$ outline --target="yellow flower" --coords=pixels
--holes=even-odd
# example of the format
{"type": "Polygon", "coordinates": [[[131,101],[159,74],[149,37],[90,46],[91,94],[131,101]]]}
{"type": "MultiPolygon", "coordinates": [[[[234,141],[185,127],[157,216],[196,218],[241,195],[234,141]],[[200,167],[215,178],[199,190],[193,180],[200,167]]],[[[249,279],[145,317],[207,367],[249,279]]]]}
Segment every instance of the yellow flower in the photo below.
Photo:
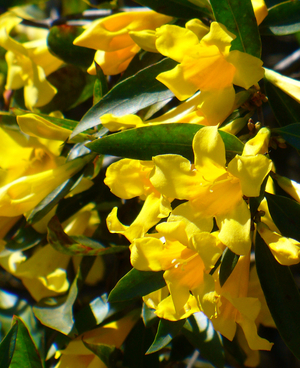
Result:
{"type": "Polygon", "coordinates": [[[111,345],[120,348],[129,333],[139,318],[140,310],[134,310],[121,319],[90,331],[84,333],[71,341],[65,349],[60,351],[60,359],[55,368],[68,368],[72,367],[81,368],[106,368],[106,366],[101,359],[85,346],[83,342],[95,345],[111,345]]]}
{"type": "Polygon", "coordinates": [[[226,27],[214,21],[211,25],[209,33],[200,39],[197,34],[191,30],[172,25],[165,25],[159,28],[156,32],[157,37],[156,44],[157,50],[162,54],[176,60],[179,64],[173,69],[158,75],[157,79],[168,87],[175,95],[180,100],[184,100],[193,95],[196,91],[200,90],[206,94],[203,98],[203,104],[207,104],[209,109],[213,109],[216,103],[225,106],[232,107],[235,95],[233,84],[248,89],[259,81],[263,77],[264,73],[261,60],[248,54],[238,51],[230,51],[231,41],[236,37],[226,29],[226,27]]]}
{"type": "MultiPolygon", "coordinates": [[[[196,224],[186,220],[182,220],[176,216],[167,221],[156,226],[157,233],[147,235],[143,238],[135,239],[130,246],[131,254],[131,262],[134,268],[143,271],[165,271],[164,276],[170,295],[159,302],[154,302],[158,316],[166,319],[175,320],[182,319],[196,311],[203,311],[207,314],[211,313],[211,305],[209,305],[210,309],[206,311],[206,299],[208,294],[214,294],[214,279],[209,273],[222,253],[222,250],[216,236],[205,231],[206,223],[200,221],[196,224]]],[[[154,295],[147,297],[148,303],[153,299],[158,298],[154,295]]]]}
{"type": "MultiPolygon", "coordinates": [[[[254,155],[238,155],[231,161],[226,169],[225,147],[216,127],[204,127],[197,132],[193,141],[193,147],[195,159],[193,165],[186,159],[178,155],[161,155],[153,158],[155,169],[150,179],[154,187],[162,194],[169,197],[188,201],[188,203],[178,207],[184,216],[208,218],[212,231],[214,217],[220,230],[219,240],[237,254],[248,254],[251,245],[250,228],[251,221],[249,208],[243,197],[257,197],[260,191],[260,187],[264,179],[272,167],[272,162],[265,156],[260,154],[254,155]]],[[[246,143],[244,153],[248,149],[246,143]]]]}
{"type": "Polygon", "coordinates": [[[145,201],[139,214],[133,223],[129,226],[124,225],[117,219],[117,207],[114,208],[107,218],[107,225],[110,232],[123,234],[127,239],[131,241],[144,235],[149,229],[157,224],[161,218],[167,217],[171,210],[170,203],[167,198],[163,196],[154,188],[149,179],[150,173],[154,167],[153,162],[127,159],[124,159],[110,165],[107,170],[104,182],[110,189],[112,193],[123,199],[130,199],[135,197],[139,197],[145,201]]]}
{"type": "Polygon", "coordinates": [[[17,179],[10,182],[0,188],[0,216],[5,216],[12,217],[20,215],[32,209],[43,199],[62,183],[76,174],[79,170],[83,168],[85,164],[91,160],[91,156],[84,156],[84,157],[65,163],[57,167],[41,172],[26,176],[22,176],[17,179]]]}
{"type": "Polygon", "coordinates": [[[26,42],[21,44],[8,35],[14,27],[21,22],[21,18],[17,17],[11,13],[5,13],[0,18],[0,45],[8,51],[5,56],[8,66],[8,71],[7,82],[5,87],[7,90],[12,89],[18,89],[24,86],[24,95],[26,107],[31,110],[35,107],[39,107],[49,103],[56,93],[56,89],[47,81],[46,76],[50,74],[61,66],[63,62],[52,55],[49,51],[47,46],[46,37],[34,41],[26,42]]]}
{"type": "Polygon", "coordinates": [[[257,298],[249,297],[247,296],[248,292],[249,274],[250,252],[246,255],[241,257],[238,262],[233,271],[222,287],[219,284],[217,279],[216,291],[219,296],[219,299],[217,303],[217,314],[211,319],[215,329],[231,341],[234,337],[236,332],[237,324],[239,324],[243,330],[244,334],[249,346],[253,350],[270,350],[273,344],[258,336],[257,331],[256,320],[260,312],[261,304],[257,298]]]}
{"type": "MultiPolygon", "coordinates": [[[[74,41],[74,45],[90,48],[97,50],[95,56],[95,60],[102,69],[105,75],[110,75],[119,74],[125,70],[132,59],[140,48],[129,35],[130,31],[152,30],[170,21],[173,18],[151,11],[135,11],[131,12],[125,12],[112,15],[95,21],[78,37],[74,41]]],[[[87,71],[92,74],[96,74],[94,63],[87,71]]]]}

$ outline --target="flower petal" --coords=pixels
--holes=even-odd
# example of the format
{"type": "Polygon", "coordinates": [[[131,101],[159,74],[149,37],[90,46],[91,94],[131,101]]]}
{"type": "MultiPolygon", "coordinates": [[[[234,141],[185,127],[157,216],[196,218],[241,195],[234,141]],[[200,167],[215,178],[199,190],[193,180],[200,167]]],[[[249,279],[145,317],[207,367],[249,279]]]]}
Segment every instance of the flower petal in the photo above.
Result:
{"type": "Polygon", "coordinates": [[[235,177],[239,178],[241,185],[243,194],[249,197],[258,197],[260,192],[260,188],[263,181],[266,176],[272,168],[272,161],[265,156],[260,154],[253,156],[241,156],[237,155],[228,165],[228,171],[235,177]]]}
{"type": "Polygon", "coordinates": [[[217,223],[220,229],[219,238],[221,242],[229,248],[235,253],[239,255],[243,255],[248,253],[251,247],[250,226],[251,225],[250,212],[246,203],[243,199],[233,207],[227,213],[216,216],[217,223]]]}
{"type": "Polygon", "coordinates": [[[226,55],[228,53],[231,46],[231,43],[236,37],[233,33],[229,32],[225,26],[220,23],[216,22],[212,22],[210,26],[210,31],[207,35],[203,37],[201,41],[201,45],[206,46],[216,45],[220,51],[221,53],[226,55]]]}
{"type": "Polygon", "coordinates": [[[230,52],[226,59],[230,63],[235,66],[236,70],[233,79],[233,84],[248,89],[253,85],[258,83],[264,76],[264,70],[262,67],[263,62],[259,59],[249,54],[241,52],[236,50],[230,52]]]}

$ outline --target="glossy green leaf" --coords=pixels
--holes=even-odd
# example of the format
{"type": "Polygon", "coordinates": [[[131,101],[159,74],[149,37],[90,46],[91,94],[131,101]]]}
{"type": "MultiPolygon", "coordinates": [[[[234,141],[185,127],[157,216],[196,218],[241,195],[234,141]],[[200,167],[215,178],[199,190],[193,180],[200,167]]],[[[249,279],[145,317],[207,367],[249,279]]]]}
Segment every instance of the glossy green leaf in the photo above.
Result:
{"type": "Polygon", "coordinates": [[[300,352],[299,348],[300,344],[300,316],[299,312],[300,308],[300,296],[299,291],[289,267],[281,265],[276,261],[267,245],[257,232],[256,237],[255,254],[257,271],[260,281],[268,306],[279,332],[285,343],[295,356],[300,360],[300,352]]]}
{"type": "Polygon", "coordinates": [[[46,239],[46,238],[45,234],[42,234],[36,231],[33,227],[27,225],[23,225],[25,226],[20,227],[14,236],[9,240],[7,240],[7,242],[5,246],[6,249],[13,251],[21,250],[25,250],[33,247],[39,244],[41,244],[45,243],[46,239]]]}
{"type": "Polygon", "coordinates": [[[86,342],[83,338],[83,344],[96,355],[100,358],[107,368],[115,368],[117,364],[118,361],[122,356],[121,350],[112,345],[102,344],[93,344],[86,342]]]}
{"type": "Polygon", "coordinates": [[[33,311],[36,317],[42,324],[50,328],[58,331],[66,335],[74,336],[78,333],[74,325],[73,310],[73,306],[76,300],[78,294],[83,285],[84,281],[88,274],[94,262],[95,258],[89,257],[83,257],[76,275],[67,295],[62,296],[45,298],[40,301],[33,307],[33,311]]]}
{"type": "Polygon", "coordinates": [[[285,1],[272,7],[268,9],[268,15],[261,24],[259,28],[261,34],[266,35],[274,35],[279,36],[284,35],[293,34],[300,31],[300,1],[289,0],[291,1],[285,1]]]}
{"type": "Polygon", "coordinates": [[[211,8],[210,10],[209,4],[204,3],[200,5],[196,5],[191,2],[187,0],[164,0],[163,2],[155,0],[134,0],[138,3],[145,6],[150,8],[160,13],[164,14],[178,18],[187,20],[195,18],[212,17],[211,8]]]}
{"type": "Polygon", "coordinates": [[[108,91],[108,87],[107,78],[104,74],[100,66],[95,62],[96,72],[97,79],[96,80],[94,85],[93,100],[93,105],[94,105],[99,102],[102,98],[108,91]]]}
{"type": "Polygon", "coordinates": [[[152,344],[149,349],[148,349],[146,354],[154,353],[154,352],[158,351],[170,343],[172,340],[181,330],[186,321],[185,319],[180,320],[176,321],[171,321],[163,319],[160,319],[158,326],[157,332],[154,340],[152,344]]]}
{"type": "Polygon", "coordinates": [[[93,256],[116,253],[128,250],[128,246],[123,246],[105,247],[100,243],[96,241],[89,238],[83,236],[73,237],[68,236],[64,231],[57,217],[55,216],[48,222],[48,240],[51,245],[58,251],[62,253],[70,255],[83,256],[93,256]]]}
{"type": "Polygon", "coordinates": [[[12,368],[43,368],[43,364],[39,353],[33,341],[27,328],[21,318],[14,315],[13,322],[17,327],[17,331],[14,351],[13,355],[12,360],[9,367],[12,368]]]}
{"type": "MultiPolygon", "coordinates": [[[[151,125],[134,129],[127,130],[98,139],[86,145],[89,149],[100,154],[104,154],[143,160],[151,160],[153,156],[170,153],[182,155],[192,161],[194,157],[192,147],[192,140],[197,131],[204,126],[195,124],[175,123],[166,123],[168,124],[151,125]]],[[[228,159],[232,159],[237,154],[241,154],[243,149],[243,143],[236,137],[220,130],[219,132],[225,144],[228,159]]]]}
{"type": "Polygon", "coordinates": [[[154,323],[158,322],[159,319],[155,313],[155,310],[151,308],[149,308],[143,301],[142,313],[141,317],[142,315],[143,322],[147,329],[148,328],[155,324],[154,323]]]}
{"type": "Polygon", "coordinates": [[[277,129],[273,129],[272,132],[274,132],[280,135],[281,137],[285,139],[285,141],[298,150],[300,150],[300,123],[295,123],[297,124],[292,124],[277,129]]]}
{"type": "Polygon", "coordinates": [[[50,50],[54,55],[62,60],[66,63],[73,64],[82,68],[87,69],[92,63],[94,59],[95,50],[87,48],[74,45],[73,42],[84,30],[83,27],[64,24],[60,25],[51,27],[50,31],[47,38],[47,43],[50,50]]]}
{"type": "Polygon", "coordinates": [[[187,319],[186,323],[183,327],[182,332],[185,336],[196,349],[200,352],[202,357],[207,360],[217,368],[223,368],[225,363],[224,351],[220,335],[215,331],[211,322],[202,312],[197,312],[187,319]]]}
{"type": "Polygon", "coordinates": [[[221,287],[222,287],[234,269],[239,259],[239,255],[238,255],[234,253],[228,248],[226,248],[222,256],[221,264],[220,268],[219,279],[221,287]]]}
{"type": "Polygon", "coordinates": [[[238,50],[242,52],[245,52],[254,56],[260,58],[261,54],[261,42],[256,20],[252,5],[251,0],[210,0],[211,5],[217,22],[224,24],[229,31],[236,35],[236,39],[232,43],[231,50],[238,50]]]}
{"type": "Polygon", "coordinates": [[[49,75],[47,79],[57,90],[56,94],[50,102],[46,105],[39,108],[40,112],[45,113],[49,113],[53,111],[65,111],[71,108],[77,102],[84,90],[87,79],[91,76],[87,76],[86,73],[79,68],[73,65],[68,65],[61,68],[49,75]]]}
{"type": "Polygon", "coordinates": [[[282,90],[275,86],[264,77],[265,91],[268,98],[268,101],[274,113],[276,119],[280,126],[285,126],[290,124],[299,123],[300,121],[300,114],[299,103],[291,97],[286,94],[282,90]]]}
{"type": "Polygon", "coordinates": [[[272,218],[275,224],[281,232],[283,236],[295,239],[300,241],[300,225],[299,221],[300,217],[300,204],[293,200],[286,197],[275,195],[269,193],[265,194],[267,201],[269,210],[272,218]]]}
{"type": "Polygon", "coordinates": [[[149,271],[139,271],[133,268],[124,276],[119,281],[113,289],[109,295],[108,302],[118,302],[133,299],[137,297],[141,297],[161,288],[166,285],[163,275],[164,271],[155,272],[149,271]]]}
{"type": "Polygon", "coordinates": [[[0,367],[3,368],[9,368],[12,360],[15,348],[17,336],[18,328],[18,324],[14,323],[7,335],[4,338],[1,342],[0,347],[0,367]]]}
{"type": "Polygon", "coordinates": [[[136,113],[138,111],[143,108],[151,105],[159,101],[163,101],[175,95],[163,84],[156,80],[156,76],[160,73],[172,69],[177,63],[171,59],[167,58],[138,72],[138,73],[122,81],[116,85],[95,105],[87,112],[73,132],[71,138],[80,133],[90,128],[100,125],[100,121],[99,118],[103,115],[109,113],[119,116],[136,113]]]}

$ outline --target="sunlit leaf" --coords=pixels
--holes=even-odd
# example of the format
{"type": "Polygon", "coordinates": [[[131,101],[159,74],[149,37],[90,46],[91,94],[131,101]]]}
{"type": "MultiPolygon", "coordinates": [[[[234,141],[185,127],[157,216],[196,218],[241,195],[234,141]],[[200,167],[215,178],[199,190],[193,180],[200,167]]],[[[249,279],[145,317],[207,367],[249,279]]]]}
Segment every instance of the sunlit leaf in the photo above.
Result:
{"type": "Polygon", "coordinates": [[[261,42],[256,20],[251,0],[210,0],[211,5],[215,16],[215,20],[225,25],[228,30],[236,35],[236,39],[232,41],[231,50],[238,50],[242,52],[245,52],[254,56],[260,58],[261,54],[261,42]]]}
{"type": "Polygon", "coordinates": [[[100,125],[100,121],[99,118],[103,115],[109,113],[119,116],[135,113],[141,109],[157,102],[162,101],[174,96],[174,94],[163,84],[156,80],[156,76],[160,73],[172,69],[177,63],[173,60],[167,58],[142,70],[136,74],[122,81],[116,85],[95,105],[87,112],[73,132],[72,137],[90,128],[100,125]]]}
{"type": "Polygon", "coordinates": [[[271,194],[266,192],[266,197],[268,204],[269,210],[272,218],[275,224],[281,232],[283,236],[295,239],[300,241],[300,226],[299,222],[300,214],[300,204],[293,200],[286,197],[271,194]]]}
{"type": "Polygon", "coordinates": [[[24,250],[31,248],[39,244],[41,244],[45,243],[46,239],[46,238],[45,234],[42,234],[36,231],[33,227],[27,225],[23,225],[25,226],[20,227],[16,233],[11,239],[6,242],[5,248],[11,250],[11,251],[24,250]]]}
{"type": "Polygon", "coordinates": [[[295,123],[297,124],[290,124],[290,125],[275,129],[271,131],[274,132],[278,134],[288,143],[295,148],[299,150],[300,150],[300,123],[295,123]]]}
{"type": "Polygon", "coordinates": [[[285,126],[291,124],[300,122],[300,114],[299,103],[282,91],[282,90],[275,86],[264,77],[265,91],[268,98],[268,101],[274,113],[274,115],[280,126],[285,126]]]}
{"type": "Polygon", "coordinates": [[[291,1],[284,1],[268,9],[268,15],[261,24],[259,28],[261,34],[266,35],[275,35],[279,36],[284,35],[293,34],[300,31],[300,1],[289,0],[291,1]]]}
{"type": "Polygon", "coordinates": [[[9,368],[12,360],[15,348],[17,336],[18,329],[18,325],[15,322],[11,328],[7,335],[5,336],[0,345],[0,364],[1,368],[9,368]]]}
{"type": "Polygon", "coordinates": [[[266,300],[271,313],[279,332],[285,343],[295,356],[300,360],[300,353],[299,349],[300,343],[300,316],[299,312],[300,306],[300,294],[289,267],[281,265],[276,261],[267,245],[257,232],[256,237],[255,254],[257,271],[266,300]]]}
{"type": "Polygon", "coordinates": [[[154,340],[152,344],[148,350],[147,349],[147,354],[153,353],[160,350],[161,349],[170,343],[175,336],[179,333],[185,323],[186,320],[184,319],[177,321],[169,321],[164,319],[160,319],[156,335],[154,340]]]}
{"type": "Polygon", "coordinates": [[[128,250],[128,246],[105,247],[100,243],[96,241],[83,236],[71,237],[66,234],[63,229],[57,217],[55,216],[48,222],[48,240],[51,245],[58,251],[62,253],[70,255],[83,256],[92,256],[108,254],[116,253],[128,250]]]}
{"type": "Polygon", "coordinates": [[[139,271],[134,268],[124,276],[119,281],[109,295],[109,302],[116,302],[128,300],[133,299],[137,297],[141,297],[161,288],[166,285],[165,281],[163,277],[163,271],[156,272],[148,271],[139,271]]]}
{"type": "Polygon", "coordinates": [[[43,368],[43,364],[39,353],[33,341],[27,328],[21,318],[14,315],[13,322],[17,327],[16,339],[15,344],[12,360],[9,367],[12,368],[18,368],[22,367],[31,368],[43,368]]]}
{"type": "MultiPolygon", "coordinates": [[[[168,124],[151,125],[134,129],[131,129],[110,135],[96,140],[86,145],[89,149],[100,154],[104,154],[143,160],[151,160],[153,156],[170,153],[182,155],[192,161],[194,157],[192,147],[192,140],[197,131],[204,126],[196,124],[174,123],[166,123],[168,124]]],[[[232,159],[237,154],[241,154],[243,147],[243,143],[235,136],[225,132],[219,131],[225,144],[228,159],[232,159]]]]}
{"type": "Polygon", "coordinates": [[[224,351],[221,340],[220,335],[215,331],[211,322],[202,312],[198,312],[188,318],[184,326],[183,327],[182,332],[194,347],[198,349],[204,359],[206,359],[217,368],[223,368],[225,363],[224,351]]]}
{"type": "Polygon", "coordinates": [[[221,287],[222,287],[234,269],[239,259],[239,255],[238,255],[234,253],[228,248],[226,248],[222,256],[221,264],[220,269],[219,275],[219,279],[221,287]]]}

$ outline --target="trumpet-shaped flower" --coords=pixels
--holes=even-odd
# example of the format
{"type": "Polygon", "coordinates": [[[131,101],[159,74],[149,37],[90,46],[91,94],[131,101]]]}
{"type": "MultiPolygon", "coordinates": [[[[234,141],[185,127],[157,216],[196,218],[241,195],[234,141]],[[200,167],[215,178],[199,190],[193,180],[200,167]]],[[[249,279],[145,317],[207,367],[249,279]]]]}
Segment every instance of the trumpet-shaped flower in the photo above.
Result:
{"type": "Polygon", "coordinates": [[[123,234],[127,239],[131,241],[144,235],[149,229],[157,224],[161,218],[167,217],[171,210],[170,203],[167,198],[163,196],[154,188],[149,179],[152,170],[154,166],[152,161],[141,161],[137,160],[123,159],[109,166],[106,173],[105,184],[109,186],[110,190],[119,197],[125,199],[130,199],[136,197],[140,197],[145,201],[141,211],[133,223],[129,227],[121,224],[117,217],[117,207],[114,208],[107,218],[107,225],[110,232],[123,234]]]}
{"type": "Polygon", "coordinates": [[[216,330],[231,341],[234,337],[236,332],[237,324],[239,324],[243,330],[244,334],[249,346],[253,350],[270,350],[273,344],[258,336],[257,331],[256,320],[259,314],[261,305],[258,299],[247,296],[248,292],[250,253],[241,257],[231,274],[222,287],[220,287],[217,280],[216,291],[219,296],[219,300],[217,302],[217,312],[211,320],[216,330]]]}
{"type": "Polygon", "coordinates": [[[9,36],[10,31],[23,20],[10,13],[6,13],[0,17],[0,45],[8,51],[5,56],[8,66],[8,73],[7,82],[5,88],[15,90],[24,87],[24,95],[26,107],[31,110],[35,107],[39,107],[49,103],[56,93],[56,89],[47,81],[46,76],[50,74],[61,66],[63,62],[55,57],[49,52],[46,41],[46,35],[43,39],[27,42],[21,44],[9,36]]]}
{"type": "Polygon", "coordinates": [[[91,160],[91,156],[86,156],[69,162],[52,169],[26,176],[22,176],[17,179],[10,182],[0,188],[0,216],[6,216],[11,217],[20,215],[32,209],[45,197],[49,194],[57,187],[65,181],[70,178],[83,168],[85,164],[91,160]]]}
{"type": "Polygon", "coordinates": [[[173,59],[179,63],[174,69],[157,75],[157,79],[168,87],[175,95],[180,100],[184,100],[191,96],[198,90],[205,93],[202,104],[207,106],[207,110],[215,108],[216,100],[220,104],[229,108],[233,105],[235,95],[233,84],[247,89],[258,82],[263,76],[264,72],[261,60],[248,54],[236,50],[230,51],[231,43],[235,36],[226,29],[226,27],[214,21],[211,25],[209,33],[199,40],[198,36],[191,30],[172,25],[165,25],[159,28],[156,32],[157,36],[156,45],[158,51],[162,54],[173,59]]]}
{"type": "Polygon", "coordinates": [[[159,316],[163,318],[174,320],[184,318],[194,312],[198,304],[198,310],[203,310],[207,314],[212,314],[211,310],[206,310],[206,301],[207,295],[214,293],[214,282],[213,278],[209,273],[222,253],[222,249],[219,245],[217,237],[213,234],[200,230],[206,227],[206,223],[198,224],[200,228],[194,224],[187,221],[183,221],[178,219],[178,221],[170,221],[162,223],[156,226],[157,233],[148,235],[142,238],[135,239],[130,247],[131,253],[131,262],[134,268],[144,271],[164,271],[164,278],[171,296],[163,300],[157,306],[159,316]],[[191,232],[191,228],[193,228],[192,235],[187,238],[187,232],[191,232]]]}
{"type": "MultiPolygon", "coordinates": [[[[97,50],[95,56],[95,60],[101,67],[105,75],[111,75],[118,74],[125,70],[132,59],[140,48],[129,35],[129,31],[153,30],[165,23],[169,22],[172,18],[152,11],[134,11],[115,14],[95,21],[78,37],[74,41],[74,45],[90,48],[97,50]]],[[[89,73],[96,74],[94,63],[88,70],[89,73]]]]}
{"type": "MultiPolygon", "coordinates": [[[[161,155],[153,158],[155,169],[150,179],[155,189],[165,196],[182,200],[188,200],[184,210],[185,216],[188,214],[193,217],[201,216],[209,219],[211,224],[211,231],[213,224],[213,218],[215,218],[220,229],[219,240],[237,254],[248,254],[251,245],[250,230],[250,212],[244,197],[255,197],[259,195],[261,185],[272,166],[272,162],[265,156],[260,154],[254,155],[238,155],[231,161],[226,169],[225,147],[216,127],[204,127],[197,132],[193,140],[193,147],[195,159],[193,164],[181,156],[177,155],[161,155]]],[[[247,152],[247,143],[243,151],[247,152]]]]}

